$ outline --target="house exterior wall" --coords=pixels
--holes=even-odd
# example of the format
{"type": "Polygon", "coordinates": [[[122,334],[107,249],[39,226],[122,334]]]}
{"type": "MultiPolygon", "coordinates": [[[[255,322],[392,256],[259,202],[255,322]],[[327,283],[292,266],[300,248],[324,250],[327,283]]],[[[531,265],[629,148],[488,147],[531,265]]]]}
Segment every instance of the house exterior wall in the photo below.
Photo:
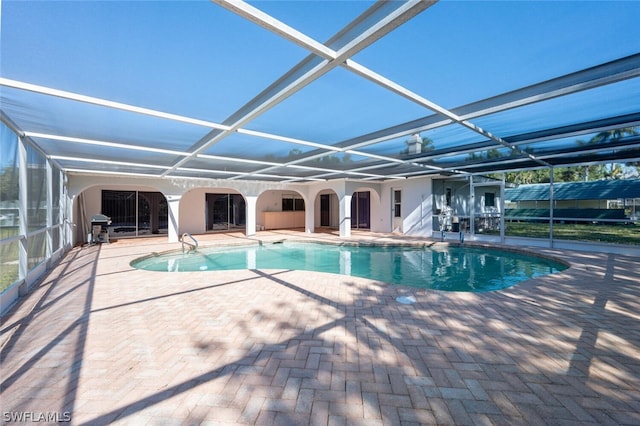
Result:
{"type": "MultiPolygon", "coordinates": [[[[73,176],[70,180],[70,195],[76,199],[73,222],[79,221],[78,195],[82,194],[86,211],[86,219],[101,212],[101,190],[123,190],[156,191],[163,193],[170,203],[179,202],[176,214],[178,227],[169,233],[169,238],[175,238],[185,232],[198,234],[206,232],[206,203],[205,198],[207,193],[222,193],[241,194],[245,199],[258,197],[255,203],[255,222],[258,230],[264,225],[262,213],[266,211],[282,211],[282,195],[301,196],[305,201],[305,210],[312,209],[306,216],[311,222],[306,225],[307,231],[312,233],[314,228],[320,226],[320,194],[331,194],[331,227],[340,227],[342,233],[349,234],[340,215],[355,191],[370,191],[370,230],[374,232],[391,232],[393,224],[393,190],[402,190],[402,221],[401,232],[410,235],[429,235],[431,229],[432,203],[433,203],[431,178],[420,178],[390,181],[382,183],[341,180],[304,184],[277,184],[258,182],[235,182],[208,180],[193,180],[141,178],[134,181],[130,178],[107,178],[96,176],[73,176]]],[[[76,241],[86,241],[85,229],[76,233],[76,241]]]]}
{"type": "Polygon", "coordinates": [[[555,203],[555,208],[569,208],[573,209],[577,208],[584,209],[603,209],[608,208],[608,200],[557,200],[555,203]]]}
{"type": "MultiPolygon", "coordinates": [[[[501,204],[500,190],[500,186],[482,186],[474,188],[474,212],[477,214],[490,214],[499,213],[501,204]],[[488,205],[486,198],[486,193],[490,193],[494,195],[494,205],[492,206],[488,205]]],[[[462,210],[461,216],[469,216],[467,205],[462,210]]],[[[462,201],[460,204],[464,204],[462,201]]]]}
{"type": "Polygon", "coordinates": [[[150,191],[155,192],[159,190],[156,187],[127,184],[105,184],[101,185],[93,185],[82,192],[82,199],[83,206],[79,204],[77,194],[74,198],[73,217],[73,221],[76,225],[75,230],[75,242],[87,242],[87,233],[90,232],[90,221],[92,217],[97,214],[101,214],[102,202],[102,190],[109,190],[136,191],[150,191]],[[80,223],[82,216],[80,212],[81,207],[85,208],[85,216],[87,223],[80,223]]]}
{"type": "MultiPolygon", "coordinates": [[[[574,209],[578,208],[582,209],[601,208],[608,208],[608,204],[607,200],[556,200],[554,206],[557,209],[574,209]]],[[[526,209],[543,208],[549,209],[549,200],[532,200],[528,201],[519,201],[515,202],[516,208],[526,209]]]]}
{"type": "Polygon", "coordinates": [[[377,226],[371,231],[382,232],[391,232],[393,229],[393,217],[394,213],[393,204],[393,191],[398,189],[402,191],[401,211],[402,221],[400,232],[407,235],[426,236],[431,234],[433,209],[432,182],[432,178],[417,178],[411,179],[392,181],[383,183],[381,193],[381,206],[377,220],[377,226]]]}
{"type": "Polygon", "coordinates": [[[181,234],[186,232],[192,234],[200,234],[206,232],[206,192],[213,192],[213,189],[207,188],[197,188],[184,193],[180,201],[179,212],[180,224],[179,229],[181,234]]]}
{"type": "Polygon", "coordinates": [[[278,212],[282,210],[282,197],[283,191],[267,191],[260,194],[257,203],[256,208],[258,215],[257,223],[263,225],[261,222],[261,213],[266,212],[278,212]]]}
{"type": "Polygon", "coordinates": [[[434,214],[439,214],[446,207],[446,198],[447,190],[450,189],[451,195],[450,207],[453,214],[463,216],[468,216],[471,214],[469,200],[470,191],[469,182],[465,180],[432,179],[433,203],[434,214]]]}

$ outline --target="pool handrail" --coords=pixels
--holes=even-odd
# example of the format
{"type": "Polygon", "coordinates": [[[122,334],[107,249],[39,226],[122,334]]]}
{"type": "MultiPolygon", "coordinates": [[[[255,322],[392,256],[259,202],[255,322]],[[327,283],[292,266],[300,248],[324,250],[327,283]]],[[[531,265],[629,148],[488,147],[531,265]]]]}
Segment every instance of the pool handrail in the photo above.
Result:
{"type": "Polygon", "coordinates": [[[181,245],[182,243],[182,250],[184,253],[184,249],[185,245],[186,245],[190,247],[189,251],[196,251],[198,247],[198,242],[190,233],[184,232],[186,233],[183,233],[180,239],[181,245]],[[186,241],[185,242],[185,237],[189,237],[193,242],[193,243],[186,241]]]}

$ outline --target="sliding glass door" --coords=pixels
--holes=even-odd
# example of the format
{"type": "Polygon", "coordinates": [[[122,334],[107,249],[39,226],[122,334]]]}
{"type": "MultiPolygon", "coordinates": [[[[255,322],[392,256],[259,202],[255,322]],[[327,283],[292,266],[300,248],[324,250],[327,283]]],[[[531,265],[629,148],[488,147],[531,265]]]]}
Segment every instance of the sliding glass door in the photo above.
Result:
{"type": "Polygon", "coordinates": [[[244,198],[238,194],[224,194],[206,193],[206,231],[216,231],[242,229],[246,228],[246,206],[244,198]]]}
{"type": "Polygon", "coordinates": [[[168,234],[168,207],[166,199],[162,193],[158,192],[128,191],[122,191],[102,190],[102,208],[101,213],[111,218],[110,235],[116,237],[138,236],[160,234],[168,234]]]}
{"type": "Polygon", "coordinates": [[[351,227],[361,229],[370,229],[370,192],[367,191],[363,192],[355,192],[352,197],[351,202],[351,227]]]}

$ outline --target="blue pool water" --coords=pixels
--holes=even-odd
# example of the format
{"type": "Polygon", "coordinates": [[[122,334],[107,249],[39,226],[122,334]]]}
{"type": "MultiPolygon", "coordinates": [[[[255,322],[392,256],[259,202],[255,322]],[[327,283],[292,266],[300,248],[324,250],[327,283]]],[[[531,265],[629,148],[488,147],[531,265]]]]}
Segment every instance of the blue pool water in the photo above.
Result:
{"type": "Polygon", "coordinates": [[[475,292],[499,290],[538,276],[555,273],[567,269],[564,264],[546,259],[508,251],[462,246],[417,247],[395,246],[344,246],[308,243],[286,243],[280,244],[202,248],[195,252],[175,252],[149,256],[134,261],[130,264],[135,268],[163,272],[205,271],[248,269],[296,269],[356,276],[389,283],[421,288],[451,291],[468,291],[475,292]]]}
{"type": "Polygon", "coordinates": [[[310,243],[284,243],[276,244],[206,248],[202,248],[195,252],[176,252],[145,257],[132,262],[132,266],[139,269],[168,272],[254,269],[306,270],[333,273],[367,278],[388,283],[428,289],[473,292],[491,291],[506,288],[533,277],[550,274],[566,269],[565,265],[547,259],[499,250],[461,246],[428,247],[344,246],[310,243]]]}

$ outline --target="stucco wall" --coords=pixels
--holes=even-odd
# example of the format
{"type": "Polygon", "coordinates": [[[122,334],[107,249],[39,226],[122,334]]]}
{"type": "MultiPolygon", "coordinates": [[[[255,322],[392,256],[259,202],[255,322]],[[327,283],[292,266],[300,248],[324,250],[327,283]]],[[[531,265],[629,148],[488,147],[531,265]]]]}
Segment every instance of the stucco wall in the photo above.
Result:
{"type": "Polygon", "coordinates": [[[181,234],[187,232],[193,234],[200,234],[206,232],[206,220],[205,216],[206,212],[206,193],[214,191],[208,188],[196,188],[184,193],[180,201],[179,216],[180,226],[179,233],[181,234]]]}
{"type": "MultiPolygon", "coordinates": [[[[260,194],[256,204],[256,224],[258,225],[258,229],[265,225],[263,212],[278,212],[282,211],[282,200],[285,196],[295,198],[303,198],[301,193],[295,190],[268,190],[260,194]]],[[[305,209],[308,208],[306,201],[305,203],[305,209]]]]}
{"type": "MultiPolygon", "coordinates": [[[[281,211],[283,194],[300,194],[305,200],[305,208],[310,209],[313,216],[309,218],[316,227],[320,226],[320,194],[326,193],[331,194],[331,226],[340,227],[340,204],[346,193],[348,197],[356,191],[371,191],[371,232],[391,232],[393,219],[392,198],[392,190],[402,189],[402,230],[408,235],[428,235],[431,231],[432,197],[431,178],[421,178],[391,181],[383,183],[348,181],[340,180],[314,183],[305,185],[279,184],[280,188],[271,183],[252,183],[244,182],[236,188],[224,187],[225,182],[229,187],[237,184],[233,182],[206,180],[198,181],[174,179],[170,180],[146,178],[139,179],[74,176],[71,180],[71,195],[83,194],[87,218],[100,212],[102,189],[121,190],[158,191],[170,198],[179,197],[179,233],[188,232],[194,234],[204,233],[206,229],[205,193],[240,193],[244,196],[260,195],[256,203],[256,224],[262,225],[262,211],[281,211]]],[[[78,241],[83,241],[87,238],[81,234],[78,226],[78,241]]],[[[78,220],[78,209],[76,201],[74,221],[78,220]]]]}
{"type": "Polygon", "coordinates": [[[90,232],[90,223],[92,216],[102,213],[102,190],[143,191],[158,191],[156,187],[146,186],[119,184],[94,185],[86,189],[82,192],[82,207],[79,203],[79,198],[76,196],[74,200],[73,215],[73,221],[76,225],[75,230],[75,242],[87,242],[87,233],[90,232]],[[81,223],[82,217],[80,209],[84,206],[86,223],[81,223]]]}
{"type": "Polygon", "coordinates": [[[402,233],[409,235],[431,235],[432,225],[432,178],[418,178],[388,182],[382,184],[382,190],[379,226],[372,230],[383,232],[391,232],[393,228],[393,191],[398,189],[402,191],[401,213],[403,218],[402,223],[402,233]]]}

